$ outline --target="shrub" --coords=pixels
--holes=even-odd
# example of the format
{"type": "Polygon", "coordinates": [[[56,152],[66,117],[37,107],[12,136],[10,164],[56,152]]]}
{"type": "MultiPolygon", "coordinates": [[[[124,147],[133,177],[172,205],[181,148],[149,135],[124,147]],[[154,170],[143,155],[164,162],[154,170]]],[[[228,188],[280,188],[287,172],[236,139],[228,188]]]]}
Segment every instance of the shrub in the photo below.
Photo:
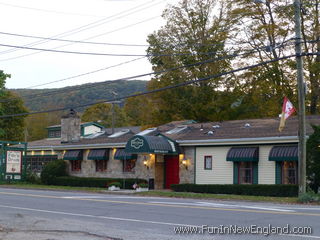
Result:
{"type": "Polygon", "coordinates": [[[139,183],[138,186],[140,188],[149,188],[149,185],[146,183],[139,183]]]}
{"type": "Polygon", "coordinates": [[[300,196],[299,195],[298,201],[302,203],[306,203],[319,202],[320,204],[320,194],[317,194],[313,192],[309,192],[305,193],[300,196]]]}
{"type": "Polygon", "coordinates": [[[41,182],[41,180],[38,174],[37,173],[30,170],[27,170],[26,175],[26,179],[25,177],[26,182],[33,184],[40,184],[41,182]]]}
{"type": "Polygon", "coordinates": [[[64,160],[56,160],[51,162],[50,162],[45,165],[44,168],[41,173],[41,179],[42,183],[50,185],[53,185],[55,182],[56,177],[67,176],[67,169],[66,171],[67,166],[64,160]]]}
{"type": "Polygon", "coordinates": [[[140,184],[138,183],[146,182],[146,180],[142,179],[136,179],[108,178],[96,178],[78,177],[68,176],[64,176],[62,177],[56,177],[54,180],[53,184],[56,185],[68,186],[87,187],[95,187],[104,188],[108,187],[110,183],[117,182],[120,184],[120,188],[125,189],[132,189],[135,183],[140,184]]]}
{"type": "Polygon", "coordinates": [[[179,192],[190,192],[201,193],[224,194],[248,195],[263,196],[286,197],[294,197],[298,195],[298,185],[271,185],[255,184],[251,185],[233,184],[219,184],[221,185],[215,184],[174,184],[170,186],[174,191],[179,192]]]}

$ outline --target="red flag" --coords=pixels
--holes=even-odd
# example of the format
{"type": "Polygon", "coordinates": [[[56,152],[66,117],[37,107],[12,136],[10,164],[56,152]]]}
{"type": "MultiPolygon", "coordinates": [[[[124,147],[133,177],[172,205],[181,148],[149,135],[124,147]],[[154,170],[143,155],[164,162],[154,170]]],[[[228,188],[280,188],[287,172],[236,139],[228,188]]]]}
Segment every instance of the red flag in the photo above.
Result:
{"type": "Polygon", "coordinates": [[[285,98],[284,96],[284,100],[282,110],[281,118],[279,128],[280,133],[283,129],[285,125],[285,120],[287,119],[296,111],[293,105],[286,96],[285,98]]]}

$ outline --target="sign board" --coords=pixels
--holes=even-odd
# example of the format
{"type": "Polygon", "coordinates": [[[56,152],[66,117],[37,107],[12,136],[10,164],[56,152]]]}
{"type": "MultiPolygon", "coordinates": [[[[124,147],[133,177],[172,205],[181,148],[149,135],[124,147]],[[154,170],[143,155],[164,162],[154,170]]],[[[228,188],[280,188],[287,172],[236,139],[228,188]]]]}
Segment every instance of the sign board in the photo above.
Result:
{"type": "Polygon", "coordinates": [[[22,153],[23,152],[19,151],[8,150],[6,153],[6,173],[19,174],[21,174],[22,162],[22,153]]]}

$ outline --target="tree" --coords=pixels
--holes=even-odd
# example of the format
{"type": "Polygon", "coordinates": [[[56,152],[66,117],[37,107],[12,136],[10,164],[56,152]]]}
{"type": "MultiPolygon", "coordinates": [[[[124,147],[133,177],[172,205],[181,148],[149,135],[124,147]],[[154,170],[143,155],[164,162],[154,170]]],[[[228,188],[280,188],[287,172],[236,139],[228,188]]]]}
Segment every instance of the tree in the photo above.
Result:
{"type": "Polygon", "coordinates": [[[312,190],[316,191],[317,193],[319,186],[320,188],[320,150],[319,146],[320,140],[320,126],[312,126],[314,131],[315,132],[311,135],[310,135],[308,140],[307,141],[307,178],[310,183],[309,184],[312,190]]]}
{"type": "MultiPolygon", "coordinates": [[[[203,78],[230,70],[230,59],[224,58],[227,54],[225,46],[228,37],[232,26],[232,21],[228,21],[228,6],[223,1],[213,0],[191,0],[189,1],[183,0],[176,6],[171,5],[164,11],[163,16],[166,21],[166,25],[159,30],[148,36],[148,40],[150,47],[148,48],[149,60],[153,66],[153,71],[160,72],[147,84],[150,90],[203,78]],[[199,62],[209,61],[207,60],[216,60],[216,61],[204,64],[196,64],[191,67],[185,68],[180,68],[173,71],[165,72],[161,71],[199,62]]],[[[220,77],[201,82],[190,84],[190,85],[153,94],[150,97],[155,110],[152,112],[153,124],[161,124],[172,120],[191,119],[202,121],[214,120],[216,116],[220,114],[215,107],[215,103],[223,90],[232,92],[230,86],[234,86],[233,77],[220,77]]]]}
{"type": "MultiPolygon", "coordinates": [[[[89,122],[93,121],[98,122],[105,126],[106,127],[111,127],[112,125],[112,104],[104,103],[99,103],[101,104],[97,104],[93,105],[86,109],[80,119],[84,122],[89,122]]],[[[115,123],[115,127],[119,127],[126,126],[127,124],[126,116],[122,108],[121,109],[118,105],[114,104],[115,123]]]]}
{"type": "Polygon", "coordinates": [[[294,54],[294,49],[290,41],[294,32],[293,15],[293,8],[291,0],[268,0],[264,3],[260,3],[249,0],[234,0],[233,3],[232,17],[238,21],[239,26],[236,30],[238,34],[234,40],[237,49],[248,52],[244,57],[245,61],[238,61],[235,66],[245,66],[270,60],[274,62],[246,71],[238,75],[242,82],[240,90],[243,95],[243,101],[248,109],[255,109],[254,114],[244,115],[241,117],[265,117],[276,116],[279,114],[284,96],[288,96],[293,102],[296,102],[296,79],[294,69],[295,68],[294,59],[277,60],[284,56],[294,54]]]}
{"type": "MultiPolygon", "coordinates": [[[[5,89],[5,85],[6,79],[10,77],[10,75],[6,74],[2,71],[0,71],[0,115],[9,115],[23,113],[27,112],[27,109],[23,106],[23,101],[19,98],[13,93],[5,89]]],[[[12,117],[0,118],[0,139],[10,141],[20,141],[24,139],[25,118],[23,115],[18,117],[12,117]]]]}
{"type": "Polygon", "coordinates": [[[124,110],[125,114],[126,113],[128,125],[133,126],[151,127],[153,124],[151,116],[152,116],[152,112],[156,111],[155,106],[152,105],[151,101],[150,96],[137,96],[139,97],[128,98],[125,103],[124,110]]]}

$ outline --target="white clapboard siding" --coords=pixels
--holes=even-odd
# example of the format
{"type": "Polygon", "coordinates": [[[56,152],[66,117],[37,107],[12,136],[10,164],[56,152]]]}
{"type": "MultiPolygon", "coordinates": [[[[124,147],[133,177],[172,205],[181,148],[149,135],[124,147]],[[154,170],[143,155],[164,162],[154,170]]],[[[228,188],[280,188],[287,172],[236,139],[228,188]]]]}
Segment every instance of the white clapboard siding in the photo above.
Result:
{"type": "Polygon", "coordinates": [[[226,157],[230,147],[197,147],[196,152],[196,184],[233,184],[233,162],[227,162],[226,157]],[[212,155],[212,170],[204,170],[204,156],[209,156],[212,155]]]}
{"type": "Polygon", "coordinates": [[[268,146],[260,146],[259,149],[259,155],[258,182],[260,184],[275,184],[275,162],[273,161],[269,161],[268,159],[270,151],[273,146],[268,146]]]}

